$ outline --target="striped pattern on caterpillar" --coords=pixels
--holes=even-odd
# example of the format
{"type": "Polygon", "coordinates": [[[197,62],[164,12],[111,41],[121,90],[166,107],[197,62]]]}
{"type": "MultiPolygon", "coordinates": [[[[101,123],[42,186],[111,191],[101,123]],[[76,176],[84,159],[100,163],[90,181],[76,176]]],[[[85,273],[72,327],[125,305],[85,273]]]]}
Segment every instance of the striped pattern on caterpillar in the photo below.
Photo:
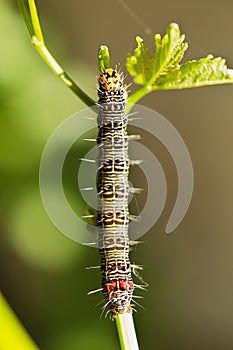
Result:
{"type": "Polygon", "coordinates": [[[99,248],[101,260],[102,290],[107,301],[105,306],[109,305],[112,316],[122,313],[132,312],[131,303],[134,287],[131,275],[131,267],[129,257],[129,244],[128,231],[129,217],[128,204],[129,182],[128,178],[129,168],[128,141],[127,126],[128,120],[126,114],[126,91],[123,84],[122,76],[114,69],[109,68],[104,70],[100,75],[98,93],[99,99],[98,104],[99,110],[97,122],[99,131],[97,140],[98,148],[98,162],[97,185],[98,199],[97,224],[99,232],[99,248]]]}

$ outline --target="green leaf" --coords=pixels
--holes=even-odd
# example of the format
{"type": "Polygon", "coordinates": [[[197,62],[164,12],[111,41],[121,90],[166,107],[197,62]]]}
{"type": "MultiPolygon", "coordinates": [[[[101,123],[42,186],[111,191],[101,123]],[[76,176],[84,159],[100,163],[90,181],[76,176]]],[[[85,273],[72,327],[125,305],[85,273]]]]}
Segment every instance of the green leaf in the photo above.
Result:
{"type": "Polygon", "coordinates": [[[150,56],[142,38],[138,37],[136,39],[138,45],[133,54],[128,53],[126,60],[126,67],[130,74],[134,78],[134,82],[142,86],[128,97],[128,104],[134,104],[144,96],[152,91],[162,89],[179,89],[196,87],[220,84],[233,83],[233,70],[228,68],[225,63],[225,59],[220,57],[214,58],[212,55],[196,60],[189,61],[182,65],[180,63],[188,46],[184,41],[184,35],[180,34],[179,26],[173,22],[167,30],[167,32],[162,38],[158,33],[154,37],[154,53],[150,56]]]}
{"type": "Polygon", "coordinates": [[[228,69],[225,63],[225,59],[221,58],[222,57],[215,58],[211,55],[208,56],[197,61],[193,60],[185,63],[179,70],[167,72],[165,75],[159,77],[153,87],[153,90],[158,89],[170,89],[198,87],[208,85],[228,83],[233,83],[233,69],[228,69]]]}
{"type": "Polygon", "coordinates": [[[135,77],[134,81],[138,84],[145,86],[149,86],[153,85],[160,76],[170,71],[175,71],[179,69],[179,63],[183,57],[184,53],[188,46],[187,43],[183,43],[185,36],[180,34],[179,26],[173,22],[167,30],[167,32],[162,39],[158,33],[154,37],[154,52],[151,58],[149,55],[148,49],[145,45],[143,39],[137,36],[136,40],[139,46],[135,50],[133,55],[128,54],[126,60],[126,66],[131,76],[135,77]]]}

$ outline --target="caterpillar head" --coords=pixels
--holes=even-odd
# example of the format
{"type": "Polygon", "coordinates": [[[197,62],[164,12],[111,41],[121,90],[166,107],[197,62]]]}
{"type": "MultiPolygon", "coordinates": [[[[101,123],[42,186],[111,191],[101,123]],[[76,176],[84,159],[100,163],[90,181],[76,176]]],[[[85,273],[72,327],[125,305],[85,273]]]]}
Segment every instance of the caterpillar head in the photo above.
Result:
{"type": "Polygon", "coordinates": [[[107,103],[111,102],[116,103],[120,102],[118,103],[124,102],[124,101],[127,97],[127,93],[123,83],[123,79],[122,74],[119,74],[116,70],[111,68],[107,68],[100,74],[99,81],[99,86],[98,90],[99,102],[107,103]]]}
{"type": "Polygon", "coordinates": [[[123,86],[122,80],[122,76],[115,70],[111,68],[107,68],[100,76],[99,81],[100,88],[101,88],[106,91],[116,91],[120,90],[123,86]]]}

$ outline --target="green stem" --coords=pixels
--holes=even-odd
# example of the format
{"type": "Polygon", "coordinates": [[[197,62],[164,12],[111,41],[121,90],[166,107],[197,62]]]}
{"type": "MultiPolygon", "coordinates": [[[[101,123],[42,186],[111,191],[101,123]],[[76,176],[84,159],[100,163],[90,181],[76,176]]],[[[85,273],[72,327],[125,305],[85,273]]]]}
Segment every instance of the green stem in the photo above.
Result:
{"type": "Polygon", "coordinates": [[[22,325],[19,320],[10,307],[1,293],[0,294],[0,350],[39,350],[39,349],[30,337],[22,325]]]}
{"type": "Polygon", "coordinates": [[[137,343],[137,338],[134,325],[132,313],[126,313],[122,314],[118,314],[115,319],[116,321],[116,325],[119,337],[121,348],[121,350],[139,350],[138,341],[137,343]]]}
{"type": "Polygon", "coordinates": [[[34,29],[32,25],[31,21],[26,8],[24,2],[24,0],[17,0],[17,1],[22,17],[27,29],[30,36],[31,38],[34,34],[35,35],[34,29]]]}
{"type": "Polygon", "coordinates": [[[33,45],[44,61],[53,72],[56,75],[61,79],[64,84],[68,87],[88,106],[93,106],[96,102],[88,96],[67,74],[54,58],[47,48],[45,44],[41,28],[38,14],[36,6],[34,0],[28,0],[29,7],[31,20],[27,12],[27,10],[23,0],[17,0],[24,22],[28,30],[33,45]]]}
{"type": "Polygon", "coordinates": [[[127,103],[132,105],[136,104],[139,100],[147,94],[151,92],[152,90],[152,86],[143,86],[140,88],[128,97],[127,102],[127,103]]]}
{"type": "MultiPolygon", "coordinates": [[[[180,83],[179,85],[169,84],[162,86],[164,85],[143,86],[137,90],[131,95],[129,96],[127,100],[127,104],[129,105],[127,108],[127,113],[130,113],[129,112],[133,106],[135,104],[142,98],[147,94],[153,92],[151,91],[164,90],[172,90],[183,89],[201,87],[213,85],[218,85],[222,84],[231,83],[231,79],[221,79],[217,80],[217,79],[213,81],[194,82],[189,84],[190,85],[180,83]]],[[[233,82],[233,77],[232,78],[232,84],[233,82]]],[[[233,76],[233,72],[232,75],[233,76]]]]}
{"type": "Polygon", "coordinates": [[[28,0],[29,7],[31,16],[32,25],[34,29],[35,34],[38,40],[39,41],[44,42],[44,40],[41,27],[40,24],[39,18],[36,6],[34,0],[28,0]]]}

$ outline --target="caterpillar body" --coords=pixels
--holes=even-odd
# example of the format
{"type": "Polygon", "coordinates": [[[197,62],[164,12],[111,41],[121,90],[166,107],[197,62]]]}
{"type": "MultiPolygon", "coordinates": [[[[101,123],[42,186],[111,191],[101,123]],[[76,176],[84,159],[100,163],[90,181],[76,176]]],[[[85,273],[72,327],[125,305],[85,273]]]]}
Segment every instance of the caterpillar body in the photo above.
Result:
{"type": "Polygon", "coordinates": [[[129,246],[128,229],[129,219],[128,202],[129,182],[128,178],[129,168],[128,141],[127,126],[128,120],[126,114],[126,93],[122,77],[115,69],[109,68],[103,71],[100,75],[98,92],[99,100],[97,105],[99,109],[97,121],[98,127],[98,138],[97,136],[98,154],[97,191],[98,195],[97,204],[97,225],[99,232],[99,248],[101,259],[102,290],[104,294],[113,316],[122,313],[132,312],[131,303],[134,287],[131,275],[131,267],[129,257],[129,246]]]}

